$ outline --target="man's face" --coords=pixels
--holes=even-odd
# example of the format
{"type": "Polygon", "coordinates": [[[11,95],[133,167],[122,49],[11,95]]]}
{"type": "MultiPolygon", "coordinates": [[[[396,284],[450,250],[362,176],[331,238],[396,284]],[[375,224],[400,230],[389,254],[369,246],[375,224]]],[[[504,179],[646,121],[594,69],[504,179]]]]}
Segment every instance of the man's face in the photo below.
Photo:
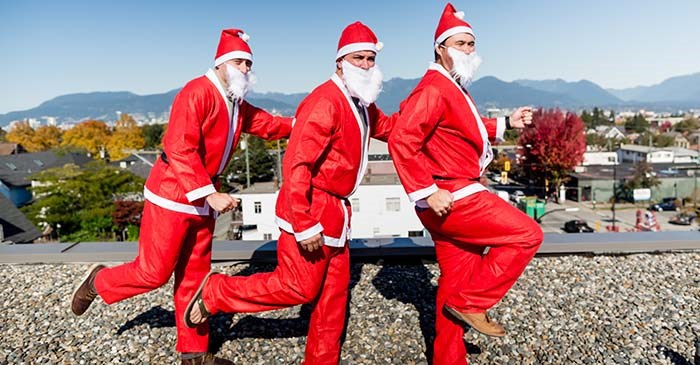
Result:
{"type": "Polygon", "coordinates": [[[441,58],[447,67],[446,67],[449,71],[452,67],[452,58],[448,55],[447,48],[453,48],[462,52],[466,54],[472,54],[475,50],[475,38],[471,34],[465,33],[458,33],[446,39],[441,46],[438,47],[437,51],[441,58]]]}
{"type": "Polygon", "coordinates": [[[248,73],[252,67],[252,61],[246,59],[237,58],[226,61],[225,63],[233,67],[234,67],[244,74],[248,73]]]}
{"type": "MultiPolygon", "coordinates": [[[[368,70],[375,66],[375,60],[376,56],[375,52],[371,51],[358,51],[347,54],[341,58],[354,66],[358,67],[364,70],[368,70]]],[[[339,63],[338,65],[339,69],[340,67],[339,63]]]]}

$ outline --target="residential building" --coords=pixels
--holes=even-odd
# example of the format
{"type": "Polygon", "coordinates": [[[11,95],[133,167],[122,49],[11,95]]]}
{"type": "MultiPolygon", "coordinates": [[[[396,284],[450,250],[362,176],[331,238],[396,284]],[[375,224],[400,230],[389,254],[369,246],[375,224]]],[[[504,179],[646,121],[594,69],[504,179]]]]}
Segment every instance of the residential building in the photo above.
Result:
{"type": "Polygon", "coordinates": [[[0,243],[30,243],[43,235],[20,210],[16,207],[14,203],[0,193],[0,243]]]}
{"type": "Polygon", "coordinates": [[[0,156],[0,193],[10,200],[16,206],[20,206],[30,201],[32,197],[29,187],[36,185],[36,181],[31,181],[31,175],[50,168],[59,167],[69,164],[74,164],[80,166],[93,160],[83,153],[58,153],[54,151],[44,151],[46,152],[27,153],[5,156],[0,156]]]}

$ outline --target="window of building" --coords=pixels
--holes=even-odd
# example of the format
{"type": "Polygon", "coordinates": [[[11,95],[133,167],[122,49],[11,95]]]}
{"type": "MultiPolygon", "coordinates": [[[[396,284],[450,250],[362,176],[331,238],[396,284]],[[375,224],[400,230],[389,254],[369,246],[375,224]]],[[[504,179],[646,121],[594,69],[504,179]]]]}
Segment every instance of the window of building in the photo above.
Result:
{"type": "Polygon", "coordinates": [[[272,234],[270,233],[264,233],[263,235],[263,239],[266,240],[271,240],[272,238],[272,234]]]}
{"type": "Polygon", "coordinates": [[[360,205],[359,198],[351,198],[352,213],[353,212],[359,212],[360,210],[360,205]]]}
{"type": "Polygon", "coordinates": [[[254,202],[254,213],[257,214],[261,214],[262,207],[261,206],[261,202],[257,201],[259,202],[254,202]]]}
{"type": "Polygon", "coordinates": [[[419,231],[408,231],[408,237],[423,237],[424,235],[422,230],[417,230],[419,231]]]}
{"type": "Polygon", "coordinates": [[[389,197],[385,199],[386,205],[386,211],[391,211],[396,212],[400,211],[400,198],[396,197],[389,197]]]}

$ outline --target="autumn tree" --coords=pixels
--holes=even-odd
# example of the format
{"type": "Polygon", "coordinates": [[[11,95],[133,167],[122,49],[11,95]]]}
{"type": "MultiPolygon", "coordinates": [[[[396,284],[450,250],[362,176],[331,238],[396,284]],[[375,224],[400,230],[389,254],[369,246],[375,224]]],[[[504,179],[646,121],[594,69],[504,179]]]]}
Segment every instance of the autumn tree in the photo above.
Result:
{"type": "Polygon", "coordinates": [[[33,138],[34,144],[41,147],[41,151],[57,148],[60,144],[62,137],[62,131],[57,127],[53,125],[39,126],[35,131],[34,140],[33,138]]]}
{"type": "Polygon", "coordinates": [[[144,148],[145,143],[142,131],[138,126],[135,120],[129,115],[125,113],[122,113],[119,120],[115,122],[114,132],[110,136],[106,146],[108,152],[111,159],[118,160],[128,156],[130,154],[128,150],[138,150],[144,148]]]}
{"type": "Polygon", "coordinates": [[[664,133],[670,131],[672,128],[672,126],[670,121],[666,121],[660,125],[658,129],[659,129],[659,132],[664,133]]]}
{"type": "Polygon", "coordinates": [[[14,124],[10,129],[6,136],[8,142],[20,144],[29,152],[36,152],[41,151],[41,146],[35,144],[34,140],[35,136],[35,131],[30,125],[28,121],[21,121],[14,124]]]}
{"type": "Polygon", "coordinates": [[[78,124],[64,133],[61,146],[71,146],[81,148],[92,154],[94,158],[99,158],[99,151],[107,145],[111,133],[109,128],[105,122],[96,120],[89,120],[78,124]]]}
{"type": "Polygon", "coordinates": [[[586,149],[586,142],[585,127],[582,121],[576,114],[569,112],[564,113],[558,109],[547,110],[539,109],[533,113],[533,127],[525,128],[521,134],[519,141],[519,145],[524,157],[522,163],[522,172],[526,177],[545,187],[545,194],[549,191],[548,187],[550,180],[556,189],[571,170],[583,160],[583,155],[586,149]]]}

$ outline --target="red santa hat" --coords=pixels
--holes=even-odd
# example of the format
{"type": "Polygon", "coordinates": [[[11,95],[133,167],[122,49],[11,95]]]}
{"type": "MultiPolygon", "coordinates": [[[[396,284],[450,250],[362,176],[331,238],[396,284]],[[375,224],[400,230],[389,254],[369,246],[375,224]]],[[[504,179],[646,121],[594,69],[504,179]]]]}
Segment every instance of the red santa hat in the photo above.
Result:
{"type": "Polygon", "coordinates": [[[448,3],[443,11],[435,33],[435,47],[451,36],[460,33],[467,33],[475,37],[474,33],[471,27],[467,22],[463,20],[464,16],[464,13],[460,11],[458,12],[451,3],[448,3]]]}
{"type": "Polygon", "coordinates": [[[367,26],[358,21],[347,26],[343,31],[339,40],[336,59],[340,58],[350,53],[358,51],[371,51],[378,53],[383,47],[383,43],[379,42],[373,31],[367,26]]]}
{"type": "Polygon", "coordinates": [[[242,30],[238,29],[226,29],[222,31],[215,58],[215,66],[218,66],[226,61],[237,58],[241,59],[252,60],[252,52],[247,42],[251,37],[242,30]]]}

